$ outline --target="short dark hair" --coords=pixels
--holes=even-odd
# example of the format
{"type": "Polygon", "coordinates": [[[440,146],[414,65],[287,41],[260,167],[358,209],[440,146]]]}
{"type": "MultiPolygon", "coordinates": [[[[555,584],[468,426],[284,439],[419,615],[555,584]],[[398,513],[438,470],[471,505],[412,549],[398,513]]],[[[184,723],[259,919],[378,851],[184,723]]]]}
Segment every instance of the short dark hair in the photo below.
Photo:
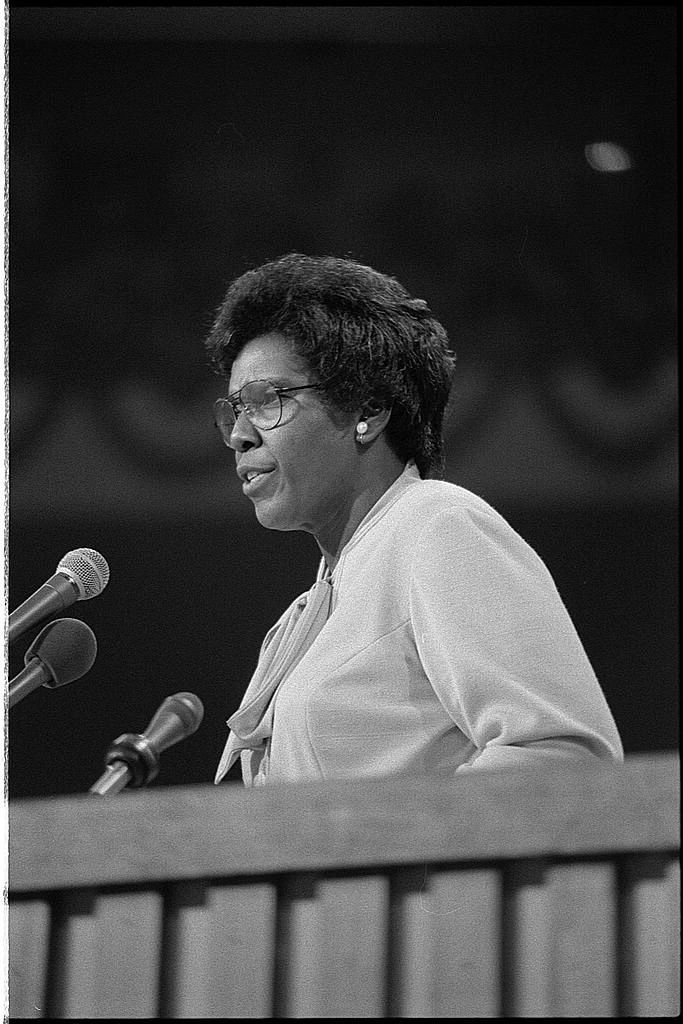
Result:
{"type": "Polygon", "coordinates": [[[244,345],[261,334],[276,332],[287,338],[321,384],[321,391],[338,409],[350,412],[372,406],[393,409],[385,433],[391,447],[402,460],[414,459],[422,477],[443,472],[443,420],[456,361],[445,330],[422,299],[413,298],[396,279],[348,258],[330,256],[312,257],[293,252],[242,274],[230,284],[205,343],[211,365],[218,375],[229,379],[233,362],[244,345]]]}

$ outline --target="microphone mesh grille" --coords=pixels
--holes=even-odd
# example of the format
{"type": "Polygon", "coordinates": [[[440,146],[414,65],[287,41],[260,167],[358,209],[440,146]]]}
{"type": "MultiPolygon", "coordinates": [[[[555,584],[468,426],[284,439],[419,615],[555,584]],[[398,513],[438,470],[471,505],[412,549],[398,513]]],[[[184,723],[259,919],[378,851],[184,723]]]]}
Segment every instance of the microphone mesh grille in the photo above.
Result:
{"type": "Polygon", "coordinates": [[[97,643],[93,632],[87,624],[77,619],[63,618],[54,620],[46,626],[34,640],[25,655],[25,665],[33,658],[38,658],[49,668],[52,675],[52,681],[48,684],[50,688],[55,688],[78,679],[91,669],[97,655],[97,643]]]}
{"type": "Polygon", "coordinates": [[[108,564],[102,555],[95,550],[87,548],[79,548],[65,554],[57,567],[58,572],[64,570],[75,579],[80,591],[80,600],[87,600],[99,595],[108,583],[110,574],[108,564]]]}

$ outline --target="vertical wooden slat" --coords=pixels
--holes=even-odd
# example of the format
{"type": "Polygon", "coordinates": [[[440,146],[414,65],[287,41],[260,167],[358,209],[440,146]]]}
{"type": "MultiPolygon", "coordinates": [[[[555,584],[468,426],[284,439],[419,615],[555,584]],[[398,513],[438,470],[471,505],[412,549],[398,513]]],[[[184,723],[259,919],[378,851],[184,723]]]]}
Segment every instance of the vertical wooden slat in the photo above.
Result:
{"type": "Polygon", "coordinates": [[[539,860],[516,863],[507,869],[506,892],[506,921],[504,931],[505,989],[504,1006],[506,1017],[610,1016],[615,1014],[617,1003],[617,889],[615,869],[611,864],[578,860],[552,864],[539,860]]]}
{"type": "Polygon", "coordinates": [[[287,881],[281,892],[281,914],[278,932],[278,972],[276,1016],[292,1017],[384,1017],[385,995],[386,943],[388,903],[388,881],[385,877],[359,875],[314,877],[302,874],[287,881]]]}
{"type": "Polygon", "coordinates": [[[678,860],[666,854],[632,857],[624,866],[621,923],[622,962],[621,979],[621,1016],[677,1016],[680,1011],[680,872],[678,860]]]}
{"type": "Polygon", "coordinates": [[[279,891],[278,906],[275,993],[275,1015],[279,1017],[316,1016],[317,999],[318,953],[322,947],[324,931],[315,875],[300,872],[284,879],[279,891]]]}
{"type": "Polygon", "coordinates": [[[433,970],[433,1015],[437,1017],[496,1017],[500,1012],[500,955],[501,899],[499,874],[494,868],[465,868],[433,872],[429,888],[429,911],[435,936],[433,970]]]}
{"type": "Polygon", "coordinates": [[[321,1006],[333,1016],[356,1017],[378,1017],[384,1014],[386,962],[386,937],[388,902],[388,880],[382,876],[351,877],[327,879],[319,884],[325,917],[326,955],[323,959],[321,977],[321,1006]]]}
{"type": "Polygon", "coordinates": [[[494,868],[468,868],[429,871],[425,867],[396,873],[392,886],[392,918],[390,1015],[398,1017],[493,1017],[498,1015],[500,1003],[500,909],[501,897],[498,873],[494,868]]]}
{"type": "Polygon", "coordinates": [[[106,893],[83,890],[62,895],[51,959],[49,1017],[136,1018],[157,1016],[158,973],[161,938],[161,896],[154,891],[121,891],[106,893]]]}
{"type": "Polygon", "coordinates": [[[566,1017],[616,1016],[617,972],[617,887],[615,866],[608,862],[570,862],[558,863],[548,870],[549,892],[552,903],[552,1016],[566,1017]]]}
{"type": "Polygon", "coordinates": [[[48,963],[50,908],[46,899],[10,899],[8,907],[9,1017],[38,1018],[46,1014],[46,984],[48,963]]]}
{"type": "Polygon", "coordinates": [[[546,866],[542,860],[529,860],[513,864],[506,869],[504,893],[504,1016],[529,1017],[551,1017],[552,995],[551,958],[552,942],[552,925],[551,904],[546,866]]]}
{"type": "Polygon", "coordinates": [[[670,961],[668,1006],[672,1016],[680,1016],[681,986],[681,897],[680,874],[680,859],[677,855],[671,858],[667,866],[667,877],[670,890],[670,904],[669,919],[672,932],[672,938],[669,947],[670,961]]]}
{"type": "Polygon", "coordinates": [[[272,1016],[272,1001],[275,942],[276,889],[274,885],[254,880],[248,884],[209,884],[205,882],[185,883],[174,886],[165,904],[164,981],[160,1016],[180,1018],[263,1018],[272,1016]]]}
{"type": "Polygon", "coordinates": [[[388,1016],[393,1018],[408,1017],[434,1017],[432,980],[433,948],[434,935],[431,927],[432,918],[425,913],[426,892],[428,881],[428,869],[426,865],[394,871],[391,880],[391,898],[388,979],[389,984],[388,1001],[388,1016]]]}

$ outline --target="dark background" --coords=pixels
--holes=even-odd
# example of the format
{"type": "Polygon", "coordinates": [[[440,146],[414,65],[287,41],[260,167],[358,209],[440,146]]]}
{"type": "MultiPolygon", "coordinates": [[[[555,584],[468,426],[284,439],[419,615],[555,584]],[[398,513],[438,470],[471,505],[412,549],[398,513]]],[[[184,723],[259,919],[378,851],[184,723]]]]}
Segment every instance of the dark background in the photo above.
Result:
{"type": "MultiPolygon", "coordinates": [[[[308,535],[264,531],[234,480],[231,458],[215,437],[210,404],[224,389],[207,368],[201,343],[229,280],[249,267],[292,250],[350,255],[399,277],[414,294],[426,298],[448,328],[459,361],[454,406],[448,429],[446,477],[489,499],[546,560],[574,620],[615,714],[628,753],[678,747],[678,545],[676,319],[676,12],[674,7],[33,8],[9,5],[8,76],[8,604],[14,608],[52,574],[65,551],[92,546],[108,559],[112,581],[97,599],[70,608],[96,632],[99,655],[89,675],[58,691],[39,690],[14,708],[8,721],[7,776],[10,797],[86,791],[101,773],[106,748],[121,732],[141,732],[165,696],[188,689],[204,701],[205,719],[197,734],[165,752],[156,786],[211,781],[226,736],[225,719],[239,703],[267,628],[316,573],[317,547],[308,535]],[[587,144],[610,141],[630,155],[629,170],[599,170],[585,158],[587,144]]],[[[8,678],[20,670],[31,633],[8,651],[8,678]]]]}

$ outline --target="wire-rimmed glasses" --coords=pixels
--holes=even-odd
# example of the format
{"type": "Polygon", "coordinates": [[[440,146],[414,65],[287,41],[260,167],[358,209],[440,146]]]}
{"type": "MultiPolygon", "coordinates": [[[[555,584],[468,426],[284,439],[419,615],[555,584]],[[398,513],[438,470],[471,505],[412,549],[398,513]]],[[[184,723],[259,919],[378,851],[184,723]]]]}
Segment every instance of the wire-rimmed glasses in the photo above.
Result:
{"type": "Polygon", "coordinates": [[[280,424],[283,411],[283,405],[281,395],[292,391],[319,388],[319,384],[311,384],[282,387],[275,385],[270,380],[255,380],[244,384],[240,389],[229,396],[217,399],[214,403],[214,411],[215,421],[224,442],[229,447],[232,432],[239,416],[244,412],[251,424],[261,430],[272,430],[280,424]]]}

